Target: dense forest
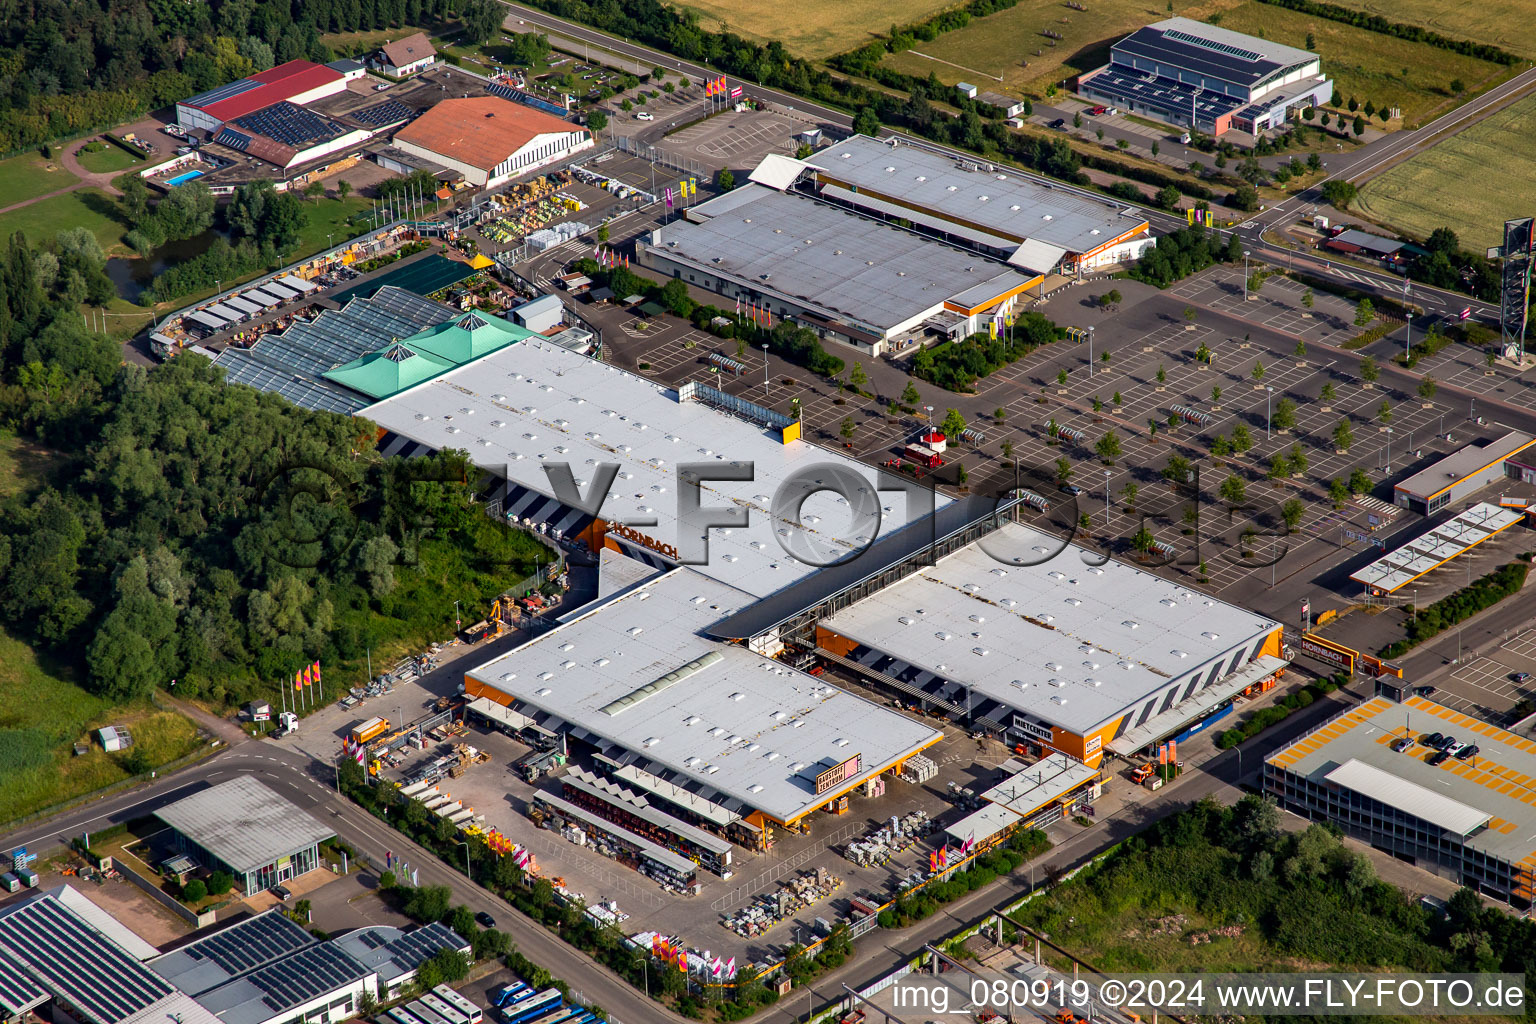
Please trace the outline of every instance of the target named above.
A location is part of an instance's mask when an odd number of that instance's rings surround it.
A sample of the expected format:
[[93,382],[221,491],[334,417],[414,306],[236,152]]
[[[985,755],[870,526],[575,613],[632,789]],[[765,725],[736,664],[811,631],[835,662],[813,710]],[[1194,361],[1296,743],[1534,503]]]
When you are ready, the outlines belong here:
[[177,679],[179,693],[229,703],[261,692],[275,698],[277,681],[316,659],[335,668],[361,667],[364,654],[445,637],[451,630],[455,598],[474,608],[534,571],[538,545],[482,515],[469,499],[475,473],[460,452],[414,461],[378,457],[371,425],[352,417],[299,410],[275,395],[223,383],[221,372],[199,356],[182,357],[151,370],[123,363],[117,344],[83,327],[74,292],[98,286],[99,261],[68,232],[49,248],[33,250],[19,233],[8,241],[0,273],[0,422],[70,459],[42,491],[12,496],[0,509],[0,625],[83,672],[88,687],[113,699],[132,700]]
[[325,62],[337,56],[320,41],[320,34],[431,24],[456,17],[466,33],[481,42],[499,27],[503,8],[490,0],[159,0],[0,0],[0,155],[105,128],[202,91],[296,58]]

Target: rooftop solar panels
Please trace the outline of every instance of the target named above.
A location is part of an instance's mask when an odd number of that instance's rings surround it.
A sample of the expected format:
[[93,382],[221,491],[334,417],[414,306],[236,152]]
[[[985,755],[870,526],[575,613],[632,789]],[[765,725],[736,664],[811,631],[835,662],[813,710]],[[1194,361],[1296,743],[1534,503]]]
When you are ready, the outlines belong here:
[[486,91],[492,95],[525,105],[560,118],[568,117],[569,111],[562,106],[543,100],[517,89],[499,84],[491,83],[486,86]]
[[391,99],[355,112],[350,115],[353,120],[376,128],[413,119],[418,113],[415,109],[398,100]]
[[345,133],[347,129],[338,123],[290,102],[284,101],[237,118],[234,123],[244,129],[262,135],[279,143],[301,149]]
[[276,1013],[311,1001],[320,996],[344,986],[366,973],[360,964],[330,944],[322,944],[302,951],[258,971],[250,976],[253,983],[264,992],[262,1001]]
[[218,144],[242,152],[246,152],[251,144],[252,138],[248,135],[225,126],[216,135],[214,141]]
[[98,1024],[113,1024],[130,1018],[176,992],[171,986],[88,925],[49,894],[24,903],[14,904],[0,912],[0,946],[9,958],[22,965],[33,978]]
[[243,973],[295,950],[312,944],[315,940],[302,928],[274,910],[229,927],[186,948],[185,952],[193,959],[209,959],[232,975]]
[[0,953],[0,1016],[18,1016],[48,998],[48,992],[21,971],[19,966]]

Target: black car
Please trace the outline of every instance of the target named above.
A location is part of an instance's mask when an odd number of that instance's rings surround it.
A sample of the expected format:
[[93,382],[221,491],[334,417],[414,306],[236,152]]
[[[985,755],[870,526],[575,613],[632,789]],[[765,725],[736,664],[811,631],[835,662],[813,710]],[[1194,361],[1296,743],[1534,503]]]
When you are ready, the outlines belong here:
[[1480,748],[1476,744],[1471,744],[1456,753],[1455,757],[1459,760],[1466,760],[1474,756],[1480,752]]
[[1427,763],[1433,766],[1441,764],[1451,756],[1442,750],[1437,752],[1428,758]]
[[1427,747],[1434,749],[1438,749],[1441,742],[1444,738],[1441,733],[1435,732],[1421,737],[1420,742]]
[[1414,691],[1416,695],[1423,697],[1428,697],[1437,692],[1437,687],[1431,685],[1419,686]]
[[292,896],[291,891],[281,884],[270,886],[269,890],[280,902],[287,902]]
[[1049,123],[1049,128],[1060,130],[1064,129],[1066,122],[1064,118],[1058,118]]
[[496,924],[494,917],[489,913],[485,911],[481,911],[475,914],[475,919],[483,928],[494,928]]
[[1524,672],[1517,672],[1511,675],[1511,680],[1517,683],[1522,683],[1526,681],[1530,678],[1530,673]]
[[1441,738],[1439,743],[1435,745],[1436,749],[1443,751],[1452,746],[1457,742],[1453,735],[1447,734]]

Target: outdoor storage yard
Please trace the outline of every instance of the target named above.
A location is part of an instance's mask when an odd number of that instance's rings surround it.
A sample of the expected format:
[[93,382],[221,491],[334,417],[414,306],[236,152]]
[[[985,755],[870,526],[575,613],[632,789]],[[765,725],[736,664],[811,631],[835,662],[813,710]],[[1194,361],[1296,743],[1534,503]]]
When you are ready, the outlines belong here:
[[[1425,238],[1437,227],[1450,226],[1456,231],[1464,247],[1479,252],[1502,241],[1502,223],[1506,220],[1530,215],[1531,199],[1536,192],[1536,97],[1527,97],[1366,182],[1352,208],[1378,223]],[[1477,189],[1468,190],[1466,184],[1477,181]],[[1454,219],[1445,211],[1456,210]]]

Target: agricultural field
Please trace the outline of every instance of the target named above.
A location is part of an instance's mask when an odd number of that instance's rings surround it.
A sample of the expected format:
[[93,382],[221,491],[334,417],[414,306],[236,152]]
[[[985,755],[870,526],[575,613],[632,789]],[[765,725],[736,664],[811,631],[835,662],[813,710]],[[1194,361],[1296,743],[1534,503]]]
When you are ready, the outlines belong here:
[[725,29],[762,43],[777,39],[793,54],[811,60],[823,59],[867,43],[876,35],[884,34],[892,24],[906,24],[921,21],[955,4],[950,0],[806,0],[802,3],[791,0],[745,5],[727,0],[689,0],[678,5],[699,13],[701,26],[709,30]]
[[1263,32],[1268,39],[1302,48],[1311,33],[1325,72],[1335,79],[1336,104],[1343,105],[1350,97],[1382,107],[1399,106],[1403,111],[1403,123],[1411,126],[1448,111],[1456,105],[1450,83],[1459,79],[1470,93],[1487,87],[1510,73],[1504,66],[1419,43],[1400,39],[1251,0],[1224,12],[1220,27],[1255,35]]
[[[1440,225],[1454,228],[1466,248],[1476,251],[1501,243],[1503,220],[1536,214],[1536,97],[1528,97],[1374,177],[1363,186],[1352,208],[1375,222],[1424,238]],[[1454,220],[1446,213],[1454,209]]]
[[[932,72],[948,85],[963,79],[984,88],[996,88],[999,76],[1003,92],[1042,94],[1046,86],[1107,63],[1111,44],[1140,26],[1168,17],[1166,9],[1135,0],[1098,0],[1084,14],[1056,3],[1045,6],[1021,4],[917,47],[930,60],[911,52],[888,57],[889,67],[923,77]],[[1289,45],[1303,47],[1310,32],[1341,97],[1402,107],[1408,124],[1452,105],[1450,82],[1459,79],[1473,91],[1506,74],[1504,67],[1422,44],[1405,41],[1250,0],[1207,0],[1195,7],[1177,9],[1177,15],[1205,20],[1219,14],[1221,27],[1265,37]],[[1057,31],[1064,36],[1053,48],[1040,32]]]
[[1468,4],[1459,0],[1330,0],[1342,6],[1380,16],[1392,22],[1421,26],[1449,37],[1498,46],[1513,53],[1528,57],[1536,56],[1536,20],[1529,18],[1530,8],[1524,5]]
[[34,151],[0,161],[0,208],[8,206],[74,185],[80,180],[56,162],[47,160]]

